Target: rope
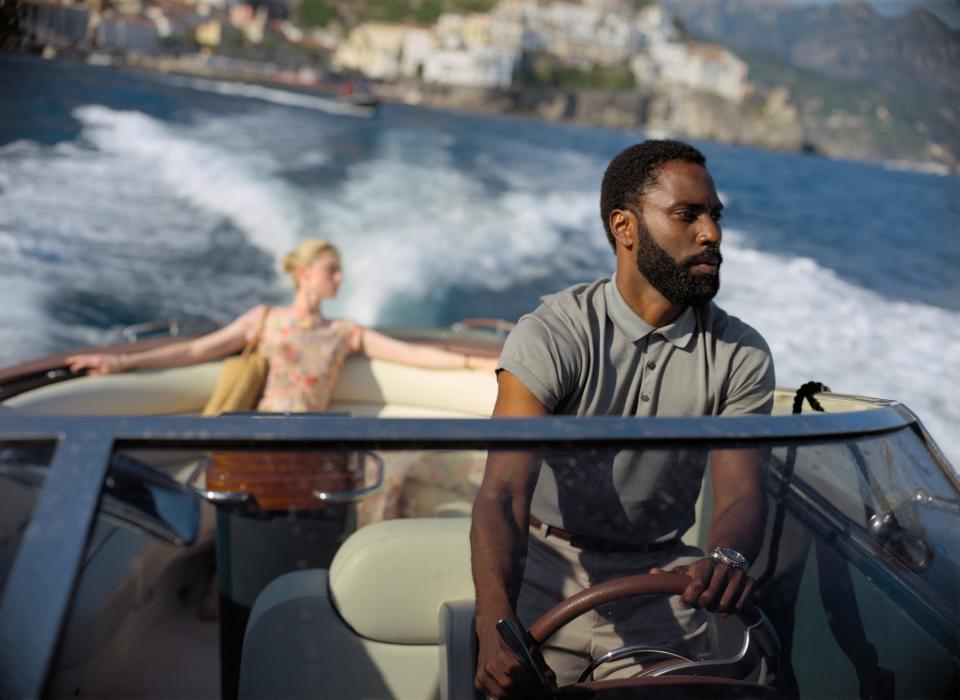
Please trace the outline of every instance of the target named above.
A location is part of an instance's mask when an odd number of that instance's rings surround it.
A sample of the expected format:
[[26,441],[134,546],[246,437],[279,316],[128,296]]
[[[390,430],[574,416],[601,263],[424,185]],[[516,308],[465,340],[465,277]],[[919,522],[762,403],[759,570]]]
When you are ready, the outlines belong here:
[[820,412],[824,412],[823,407],[813,395],[817,393],[827,393],[831,390],[821,382],[811,381],[802,385],[796,392],[793,403],[793,414],[800,414],[802,410],[802,403],[806,399],[813,410]]

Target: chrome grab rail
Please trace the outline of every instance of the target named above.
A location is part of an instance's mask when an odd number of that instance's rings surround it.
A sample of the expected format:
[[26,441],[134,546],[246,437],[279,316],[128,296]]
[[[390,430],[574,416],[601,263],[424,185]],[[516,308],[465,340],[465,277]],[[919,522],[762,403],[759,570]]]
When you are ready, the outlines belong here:
[[207,333],[217,329],[221,325],[209,319],[198,318],[196,319],[173,319],[148,322],[124,326],[120,330],[120,334],[130,343],[138,342],[143,335],[166,335],[172,337],[178,337],[182,334],[194,333],[198,334]]
[[960,501],[954,500],[949,500],[921,489],[916,491],[913,498],[914,502],[919,505],[953,513],[960,513]]
[[385,467],[383,459],[377,454],[371,451],[362,451],[358,454],[363,455],[364,459],[368,456],[372,458],[377,466],[377,476],[373,484],[359,489],[335,492],[315,491],[313,493],[316,498],[322,502],[334,504],[351,503],[359,501],[380,488],[384,482],[385,472]]
[[451,330],[458,332],[465,330],[478,329],[492,330],[498,338],[505,337],[514,328],[515,324],[509,321],[497,318],[478,318],[463,319],[451,325]]
[[192,472],[186,483],[187,488],[200,497],[217,505],[240,505],[255,501],[253,495],[247,492],[226,492],[211,490],[197,485],[200,474],[205,472],[207,468],[212,462],[212,458],[207,457],[198,461],[197,465]]
[[[198,461],[191,473],[186,483],[186,487],[197,496],[217,505],[237,507],[253,505],[259,509],[255,496],[248,492],[230,492],[213,490],[197,485],[200,477],[212,462],[212,458],[207,457]],[[367,456],[373,459],[377,468],[376,477],[373,484],[361,488],[344,491],[313,491],[313,495],[322,504],[339,504],[354,503],[359,501],[381,488],[385,478],[385,467],[383,459],[373,451],[361,450],[356,453],[361,456],[361,467],[365,464]]]

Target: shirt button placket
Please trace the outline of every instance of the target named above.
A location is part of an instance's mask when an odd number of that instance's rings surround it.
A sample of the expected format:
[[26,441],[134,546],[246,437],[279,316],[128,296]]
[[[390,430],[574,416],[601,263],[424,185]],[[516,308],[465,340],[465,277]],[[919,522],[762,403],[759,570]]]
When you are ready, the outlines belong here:
[[[645,363],[645,370],[641,386],[640,401],[648,405],[652,400],[652,392],[646,388],[656,381],[653,372],[657,366],[656,360],[652,359],[648,359]],[[658,345],[656,338],[651,337],[646,348],[646,353],[648,357],[655,352]],[[650,409],[649,407],[646,412],[649,413]]]
[[648,380],[648,370],[651,363],[647,361],[647,357],[650,347],[650,336],[648,335],[643,339],[641,349],[642,354],[639,365],[639,381],[638,394],[635,400],[635,415],[640,416],[645,416],[649,415],[649,394],[644,388]]

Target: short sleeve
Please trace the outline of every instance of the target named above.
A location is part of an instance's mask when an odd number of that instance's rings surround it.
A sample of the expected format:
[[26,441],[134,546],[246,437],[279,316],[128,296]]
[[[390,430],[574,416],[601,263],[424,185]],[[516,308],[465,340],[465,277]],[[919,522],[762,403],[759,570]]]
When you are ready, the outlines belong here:
[[754,329],[748,328],[732,357],[725,395],[720,410],[720,415],[770,414],[773,406],[773,397],[776,383],[773,359],[766,342]]
[[544,321],[532,313],[521,318],[506,340],[501,354],[497,370],[506,370],[518,378],[545,407],[552,411],[571,392],[573,380],[578,376],[579,358],[568,338],[550,328]]
[[366,330],[365,326],[349,320],[344,320],[347,326],[346,335],[348,346],[351,352],[362,352],[363,348],[363,342],[364,334]]
[[260,326],[262,317],[269,307],[266,305],[262,304],[252,308],[246,312],[237,317],[232,323],[241,325],[243,329],[245,342],[248,343],[254,338]]

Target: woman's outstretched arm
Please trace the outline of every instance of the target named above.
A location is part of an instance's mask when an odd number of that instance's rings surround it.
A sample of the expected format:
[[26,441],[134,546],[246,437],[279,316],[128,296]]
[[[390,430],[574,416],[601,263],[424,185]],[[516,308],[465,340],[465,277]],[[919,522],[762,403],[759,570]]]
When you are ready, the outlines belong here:
[[493,372],[496,368],[497,359],[460,353],[433,347],[400,341],[373,330],[364,329],[359,340],[359,351],[369,357],[426,368],[443,369],[473,369]]
[[84,369],[92,376],[118,373],[137,369],[162,368],[194,364],[226,356],[242,348],[255,331],[252,322],[259,323],[260,316],[266,307],[256,307],[255,312],[242,315],[229,324],[218,330],[198,338],[144,351],[129,353],[95,353],[74,355],[66,358],[69,369],[74,372]]

